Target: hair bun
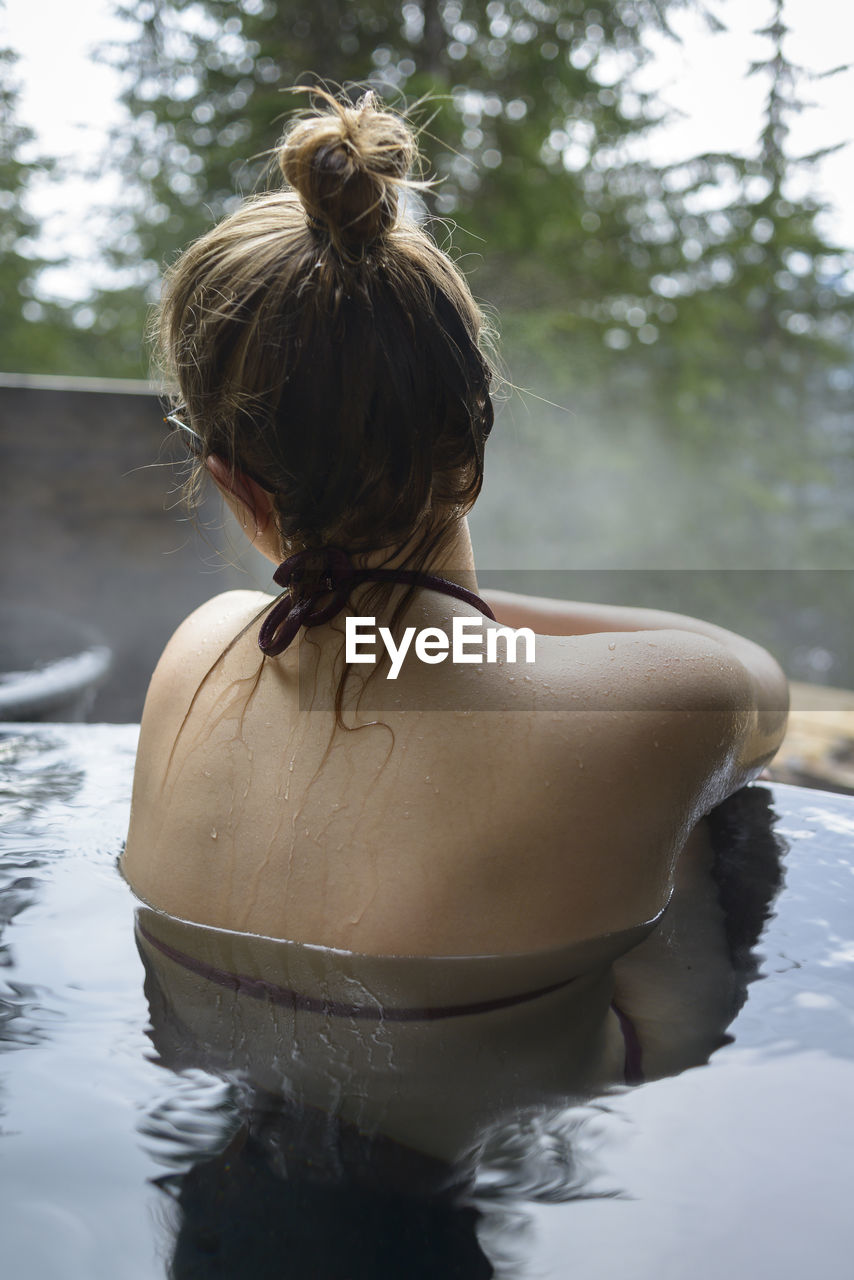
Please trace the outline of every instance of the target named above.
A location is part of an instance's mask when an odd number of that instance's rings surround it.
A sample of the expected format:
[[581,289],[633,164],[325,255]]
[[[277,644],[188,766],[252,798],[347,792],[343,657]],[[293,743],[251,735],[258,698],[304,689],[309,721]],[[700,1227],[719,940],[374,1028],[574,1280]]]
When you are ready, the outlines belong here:
[[403,120],[383,108],[373,93],[366,94],[355,107],[340,103],[330,95],[320,93],[332,110],[300,119],[289,132],[280,146],[278,161],[286,181],[297,192],[310,222],[326,230],[336,247],[345,251],[357,250],[387,233],[398,219],[398,188],[405,183],[417,153],[414,136]]

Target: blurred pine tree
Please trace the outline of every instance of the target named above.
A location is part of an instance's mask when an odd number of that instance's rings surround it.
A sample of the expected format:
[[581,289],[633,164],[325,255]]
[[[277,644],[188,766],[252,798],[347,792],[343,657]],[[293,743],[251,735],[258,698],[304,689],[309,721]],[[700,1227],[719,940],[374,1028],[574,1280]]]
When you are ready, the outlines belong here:
[[[608,477],[630,484],[642,441],[652,440],[671,468],[659,484],[645,459],[644,484],[630,495],[647,533],[642,554],[672,549],[673,530],[659,519],[663,490],[683,470],[705,474],[691,512],[727,554],[760,535],[791,551],[791,563],[847,563],[854,471],[851,422],[851,256],[824,234],[823,207],[808,182],[820,155],[793,157],[788,144],[790,118],[807,107],[801,89],[809,74],[789,59],[783,0],[769,0],[768,55],[751,70],[769,83],[761,137],[736,154],[706,154],[658,168],[644,158],[643,136],[665,116],[659,102],[637,91],[634,72],[648,57],[650,31],[669,33],[673,14],[686,7],[717,21],[698,0],[237,0],[120,0],[128,38],[102,52],[122,73],[127,117],[113,129],[109,162],[124,174],[124,207],[115,210],[105,258],[135,283],[91,299],[92,326],[54,356],[67,371],[137,374],[144,368],[141,335],[162,264],[243,196],[268,181],[270,152],[289,112],[306,100],[286,91],[296,83],[375,87],[392,106],[410,104],[429,170],[440,180],[426,199],[429,213],[456,222],[455,246],[477,295],[498,307],[511,374],[573,411],[571,417],[544,406],[516,423],[517,440],[561,476],[594,436],[608,443]],[[37,264],[23,260],[10,267],[29,289]],[[29,344],[24,367],[44,367]]]
[[[520,310],[559,308],[561,341],[568,326],[585,350],[584,367],[602,353],[603,300],[649,295],[654,253],[630,239],[654,176],[649,166],[627,158],[626,147],[655,121],[658,112],[643,96],[622,87],[647,56],[644,35],[652,28],[667,30],[667,15],[687,0],[607,0],[594,9],[579,0],[492,0],[485,5],[469,0],[309,0],[143,0],[118,7],[128,24],[129,40],[103,54],[122,71],[131,123],[113,131],[112,156],[127,178],[126,230],[108,250],[115,266],[144,262],[153,281],[163,261],[266,178],[270,150],[288,112],[305,104],[305,96],[286,93],[292,85],[319,83],[376,88],[390,105],[412,103],[428,170],[440,180],[426,200],[431,213],[452,218],[460,229],[456,239],[479,294]],[[566,316],[567,289],[572,300],[572,319]]]
[[22,159],[22,155],[33,139],[33,133],[19,123],[18,116],[19,91],[16,79],[16,54],[9,48],[0,50],[0,229],[0,326],[4,335],[2,361],[4,370],[13,371],[41,364],[49,354],[51,339],[44,328],[45,310],[34,297],[36,279],[47,262],[36,254],[35,243],[39,228],[37,220],[27,208],[27,198],[33,177],[46,169],[46,161]]

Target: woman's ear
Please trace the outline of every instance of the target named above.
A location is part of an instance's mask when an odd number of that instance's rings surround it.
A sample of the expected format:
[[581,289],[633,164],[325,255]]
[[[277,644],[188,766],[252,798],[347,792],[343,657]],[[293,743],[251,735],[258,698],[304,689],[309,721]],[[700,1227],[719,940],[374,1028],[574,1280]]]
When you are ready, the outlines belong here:
[[[218,455],[212,454],[205,459],[206,470],[229,503],[243,509],[241,514],[250,516],[254,522],[256,534],[263,534],[267,529],[272,518],[273,503],[271,494],[255,481],[239,470],[230,468]],[[247,522],[245,517],[242,522],[245,529]]]

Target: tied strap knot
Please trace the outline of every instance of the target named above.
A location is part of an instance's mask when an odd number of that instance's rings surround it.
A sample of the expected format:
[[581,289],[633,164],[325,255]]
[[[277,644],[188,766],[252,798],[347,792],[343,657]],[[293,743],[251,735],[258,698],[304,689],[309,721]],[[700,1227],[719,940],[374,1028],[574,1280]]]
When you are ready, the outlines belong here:
[[[285,590],[274,603],[259,632],[258,644],[265,656],[276,657],[286,649],[301,627],[319,626],[329,622],[347,605],[353,587],[364,582],[389,583],[438,591],[470,605],[495,622],[495,616],[491,609],[477,594],[453,581],[423,571],[403,568],[356,568],[344,550],[333,547],[305,549],[286,559],[276,570],[273,580]],[[321,606],[320,601],[331,594],[329,602]]]
[[[273,579],[285,592],[274,604],[259,631],[258,644],[264,655],[277,657],[288,647],[301,627],[319,626],[331,621],[347,604],[350,592],[361,577],[346,553],[338,548],[329,547],[320,549],[307,549],[296,553],[279,564]],[[331,594],[332,598],[324,605],[319,602]]]

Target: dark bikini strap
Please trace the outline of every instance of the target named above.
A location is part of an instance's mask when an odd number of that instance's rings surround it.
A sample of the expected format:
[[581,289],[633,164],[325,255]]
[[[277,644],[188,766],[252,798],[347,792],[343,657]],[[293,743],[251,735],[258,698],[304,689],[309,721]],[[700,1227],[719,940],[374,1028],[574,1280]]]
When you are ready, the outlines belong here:
[[155,936],[137,919],[136,929],[146,942],[178,965],[210,982],[245,996],[292,1010],[350,1019],[384,1022],[436,1021],[499,1011],[544,997],[569,986],[576,981],[575,976],[564,978],[542,987],[513,995],[448,1006],[381,1006],[374,1000],[364,1004],[351,1004],[324,997],[310,996],[262,978],[230,972],[199,958],[183,952]]
[[[475,593],[445,578],[417,570],[386,568],[359,568],[353,564],[346,552],[330,547],[298,552],[281,563],[274,574],[274,581],[285,590],[273,605],[259,631],[258,644],[265,656],[277,656],[287,648],[301,627],[319,626],[329,622],[347,605],[351,591],[363,582],[392,583],[425,588],[446,594],[472,606],[495,622],[495,615],[487,604]],[[304,584],[309,563],[312,569],[313,585],[301,595],[296,594]],[[320,601],[331,595],[331,600],[321,606]]]
[[625,1047],[624,1070],[625,1083],[633,1085],[643,1083],[645,1078],[643,1071],[642,1049],[636,1028],[630,1017],[612,1000],[611,1007],[618,1019]]

